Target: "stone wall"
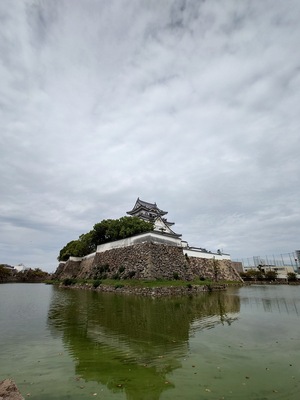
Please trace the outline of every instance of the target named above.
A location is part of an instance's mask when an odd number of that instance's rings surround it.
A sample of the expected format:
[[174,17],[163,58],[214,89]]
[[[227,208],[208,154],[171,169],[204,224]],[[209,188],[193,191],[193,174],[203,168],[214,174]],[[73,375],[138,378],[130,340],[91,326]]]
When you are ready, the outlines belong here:
[[222,260],[216,261],[213,259],[203,259],[196,257],[187,257],[187,258],[192,275],[194,279],[198,277],[206,279],[216,280],[237,281],[242,281],[240,276],[233,266],[230,260]]
[[74,261],[69,259],[68,261],[64,263],[60,263],[54,275],[54,278],[60,279],[71,278],[77,278],[80,272],[81,266],[81,261]]
[[107,278],[118,279],[147,279],[151,280],[160,279],[180,279],[189,281],[201,277],[214,280],[222,280],[241,281],[240,276],[232,266],[230,260],[224,260],[216,261],[212,259],[202,259],[198,257],[189,257],[184,255],[182,248],[171,246],[165,244],[149,243],[140,243],[128,247],[111,249],[103,252],[97,252],[94,257],[85,258],[81,261],[68,260],[63,267],[60,265],[56,272],[56,278],[62,279],[67,278],[96,279],[103,279]]
[[90,273],[93,269],[94,264],[95,260],[95,255],[94,257],[86,258],[81,261],[80,266],[80,270],[77,277],[82,278],[80,277],[85,278],[90,275]]

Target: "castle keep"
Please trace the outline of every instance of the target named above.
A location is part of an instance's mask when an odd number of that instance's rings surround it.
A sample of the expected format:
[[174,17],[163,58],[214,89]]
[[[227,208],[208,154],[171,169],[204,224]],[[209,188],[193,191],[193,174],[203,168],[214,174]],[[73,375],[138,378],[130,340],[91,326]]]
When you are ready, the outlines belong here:
[[148,222],[152,222],[154,225],[154,231],[158,231],[175,237],[183,236],[181,234],[177,234],[169,227],[175,224],[166,220],[168,219],[164,217],[168,212],[162,210],[157,207],[156,203],[150,203],[143,201],[138,198],[132,210],[127,212],[128,215],[135,216]]
[[147,279],[151,280],[160,279],[180,279],[189,281],[194,279],[201,278],[216,280],[222,280],[241,281],[240,276],[232,265],[229,254],[213,253],[201,248],[190,247],[187,242],[181,239],[181,234],[175,233],[171,227],[175,224],[168,221],[166,217],[167,212],[158,208],[156,204],[143,201],[138,198],[132,210],[127,212],[128,215],[136,216],[146,221],[152,222],[155,230],[97,246],[96,252],[83,257],[70,257],[68,261],[60,263],[55,274],[57,278],[62,279],[66,278],[99,279],[111,278],[116,279]]

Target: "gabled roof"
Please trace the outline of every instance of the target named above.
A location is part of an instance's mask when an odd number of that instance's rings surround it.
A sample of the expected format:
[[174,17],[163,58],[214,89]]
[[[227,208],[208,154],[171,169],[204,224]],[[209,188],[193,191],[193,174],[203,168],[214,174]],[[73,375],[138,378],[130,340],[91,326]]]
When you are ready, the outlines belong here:
[[138,198],[132,210],[127,212],[127,214],[131,215],[136,213],[144,209],[148,211],[152,211],[158,215],[166,215],[167,213],[167,212],[162,210],[157,207],[156,203],[152,203],[146,202]]
[[154,223],[154,231],[161,231],[162,233],[166,233],[171,235],[174,236],[179,237],[183,235],[179,234],[178,234],[174,232],[166,222],[166,221],[159,216],[160,217],[157,217]]
[[162,219],[166,225],[171,226],[175,224],[174,222],[170,222],[166,220],[168,219],[164,218],[162,218]]

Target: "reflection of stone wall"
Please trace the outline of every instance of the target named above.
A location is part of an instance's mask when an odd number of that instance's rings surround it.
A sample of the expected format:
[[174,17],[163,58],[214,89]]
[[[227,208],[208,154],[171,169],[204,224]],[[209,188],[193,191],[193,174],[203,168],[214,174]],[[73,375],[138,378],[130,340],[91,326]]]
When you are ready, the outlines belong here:
[[[111,295],[82,290],[63,290],[55,287],[48,314],[48,323],[53,334],[62,333],[64,348],[76,362],[75,373],[82,382],[95,381],[107,386],[113,393],[119,392],[120,396],[129,400],[157,400],[162,398],[162,393],[173,386],[171,381],[173,371],[181,367],[181,361],[189,356],[189,337],[199,330],[210,329],[220,324],[232,323],[240,309],[239,297],[225,292],[215,292],[201,296],[186,296],[179,299],[175,297],[154,299],[149,297]],[[87,392],[83,389],[83,397]]]
[[121,248],[117,248],[102,252],[96,253],[94,257],[90,257],[82,260],[83,261],[68,260],[62,269],[61,264],[56,272],[56,276],[61,279],[78,277],[79,278],[113,278],[117,276],[121,279],[147,279],[151,280],[158,279],[172,279],[177,278],[185,280],[192,280],[200,277],[212,279],[237,281],[241,280],[238,274],[231,264],[230,260],[221,260],[216,262],[212,259],[205,259],[193,257],[186,257],[183,253],[182,248],[162,244],[145,243]]

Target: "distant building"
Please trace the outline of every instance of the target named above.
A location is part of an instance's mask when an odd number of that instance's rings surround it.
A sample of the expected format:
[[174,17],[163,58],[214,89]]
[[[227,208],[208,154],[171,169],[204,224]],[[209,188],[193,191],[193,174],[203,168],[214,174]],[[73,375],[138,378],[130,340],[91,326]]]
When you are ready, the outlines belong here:
[[9,270],[13,271],[14,269],[14,267],[7,264],[1,264],[2,267]]
[[14,265],[14,269],[18,272],[24,272],[24,271],[29,269],[30,268],[26,267],[21,263],[19,264],[15,266]]
[[232,261],[232,264],[235,269],[240,273],[246,272],[245,271],[245,270],[243,266],[242,262],[234,261]]
[[[251,266],[253,267],[244,267],[244,272],[247,272],[252,270],[257,271],[261,270],[263,274],[269,271],[273,271],[277,273],[277,278],[280,279],[287,279],[289,273],[295,273],[293,266],[279,266],[273,265],[269,264],[271,265],[261,265],[257,267]],[[240,269],[239,272],[241,272]]]

